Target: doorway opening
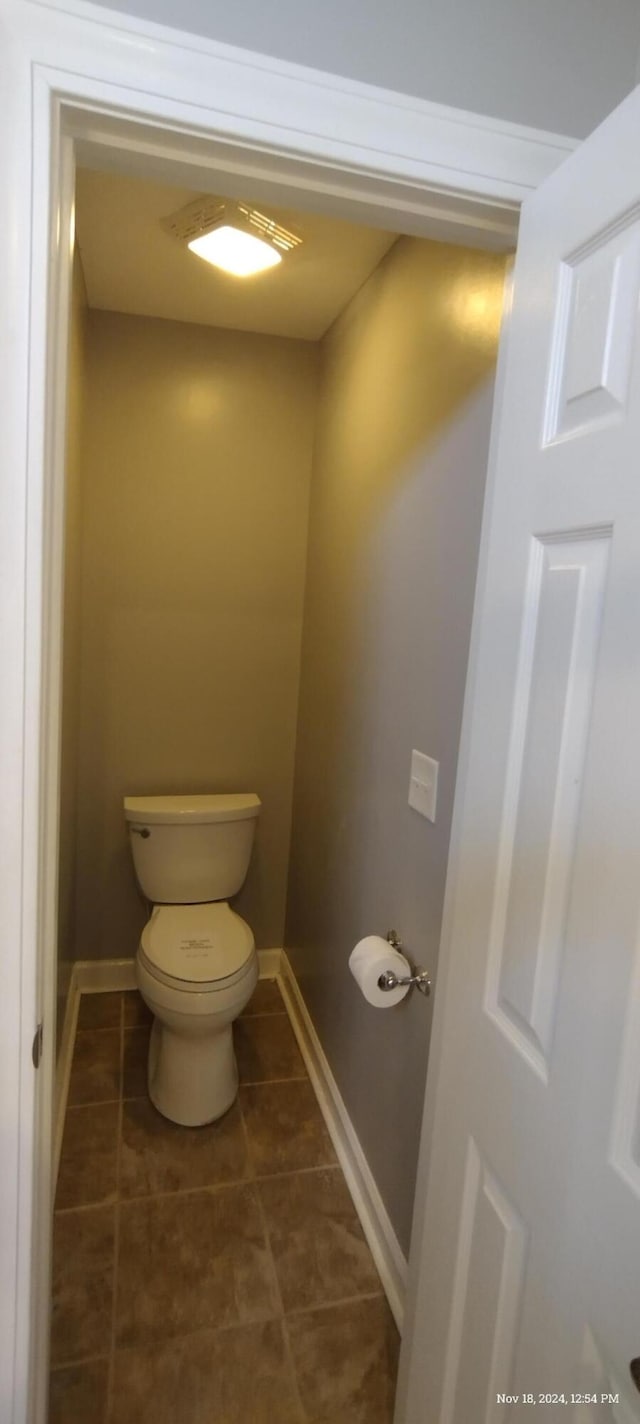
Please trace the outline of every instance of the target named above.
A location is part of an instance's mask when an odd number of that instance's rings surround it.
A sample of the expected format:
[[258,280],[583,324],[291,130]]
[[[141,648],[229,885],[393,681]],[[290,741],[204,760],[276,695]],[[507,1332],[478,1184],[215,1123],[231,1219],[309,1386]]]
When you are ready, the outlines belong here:
[[[378,1230],[388,1231],[382,1280],[397,1317],[410,1222],[428,1042],[426,1005],[420,999],[380,1018],[358,999],[345,971],[348,947],[400,915],[407,948],[428,953],[435,964],[480,525],[505,256],[322,216],[303,206],[275,214],[306,234],[291,288],[269,310],[267,279],[248,293],[219,284],[211,311],[196,258],[185,285],[162,266],[180,257],[157,220],[197,196],[193,189],[119,173],[113,159],[105,169],[83,165],[77,175],[66,481],[66,542],[59,923],[61,999],[72,983],[60,1062],[56,1147],[60,1151],[67,1086],[71,1082],[57,1219],[62,1235],[57,1290],[68,1306],[69,1241],[83,1242],[73,1217],[105,1236],[100,1278],[111,1281],[88,1341],[86,1309],[73,1343],[75,1304],[60,1313],[54,1359],[54,1405],[63,1421],[74,1397],[118,1400],[118,1419],[141,1407],[126,1373],[134,1351],[181,1352],[194,1333],[169,1317],[139,1325],[149,1299],[149,1260],[118,1284],[119,1223],[177,1190],[171,1166],[149,1175],[150,1134],[158,1146],[160,1126],[145,1103],[146,1032],[132,998],[121,998],[147,913],[132,876],[122,811],[124,794],[258,790],[264,806],[256,856],[238,907],[253,927],[259,951],[286,954],[290,1007],[306,1006],[380,1198]],[[299,1268],[323,1206],[310,1201],[286,1264],[269,1248],[279,1302],[265,1318],[289,1339],[295,1407],[311,1418],[319,1379],[301,1379],[295,1364],[296,1319],[343,1332],[346,1313],[381,1315],[381,1286],[369,1263],[341,1284],[339,1261],[320,1284],[286,1298],[285,1271]],[[238,1025],[248,1097],[308,1094],[293,1038],[279,1006]],[[433,830],[407,806],[410,754],[416,742],[442,764],[439,814]],[[301,1192],[299,1173],[313,1173],[320,1194],[343,1191],[326,1133],[318,1160],[280,1164],[272,1243],[287,1192]],[[249,1165],[237,1166],[240,1196],[274,1192],[257,1169],[248,1116]],[[216,1197],[219,1167],[180,1180],[180,1190]],[[366,1114],[376,1053],[382,1069],[374,1098],[393,1131],[382,1141],[378,1113]],[[367,1405],[390,1420],[393,1408],[388,1375]],[[366,1346],[377,1354],[389,1326],[383,1315]],[[366,1232],[377,1214],[355,1194]],[[172,1286],[169,1265],[158,1265],[154,1246],[161,1292]],[[94,987],[112,991],[82,999],[76,1038],[77,995]],[[341,997],[342,1036],[334,1029],[336,994]],[[224,1327],[264,1327],[239,1316]],[[206,1281],[193,1299],[207,1305]]]
[[514,246],[520,203],[574,146],[574,141],[420,103],[199,42],[122,17],[111,21],[23,5],[11,16],[13,42],[3,56],[7,74],[6,155],[11,168],[12,220],[2,231],[11,340],[5,351],[4,401],[7,469],[2,575],[13,617],[2,630],[6,675],[2,743],[7,753],[4,804],[10,852],[3,884],[3,923],[16,952],[7,963],[2,1008],[2,1057],[7,1106],[3,1184],[3,1329],[0,1347],[5,1396],[14,1424],[45,1419],[54,1061],[52,1034],[44,1032],[39,1072],[34,1072],[31,1055],[41,1042],[36,1025],[54,1021],[58,797],[65,392],[74,172],[76,163],[165,178],[170,161],[173,179],[196,191],[207,191],[210,168],[224,175],[224,190],[236,198],[251,190],[257,201],[309,207],[419,236],[505,250]]

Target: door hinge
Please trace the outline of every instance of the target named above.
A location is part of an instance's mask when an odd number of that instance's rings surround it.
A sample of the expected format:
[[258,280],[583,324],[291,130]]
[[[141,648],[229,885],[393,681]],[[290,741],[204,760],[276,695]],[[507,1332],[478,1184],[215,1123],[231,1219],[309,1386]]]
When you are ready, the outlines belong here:
[[42,1055],[43,1039],[43,1024],[41,1021],[37,1026],[32,1045],[32,1059],[34,1068],[38,1069],[40,1065]]

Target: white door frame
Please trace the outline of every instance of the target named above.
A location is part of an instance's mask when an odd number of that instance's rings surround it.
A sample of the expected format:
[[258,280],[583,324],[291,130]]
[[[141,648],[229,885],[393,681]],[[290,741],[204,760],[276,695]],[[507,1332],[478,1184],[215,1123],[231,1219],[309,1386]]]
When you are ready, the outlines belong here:
[[[574,148],[574,140],[458,111],[220,45],[72,0],[0,0],[0,91],[3,96],[0,159],[5,210],[0,229],[0,418],[2,465],[0,492],[0,665],[4,673],[0,715],[0,913],[4,942],[0,1019],[1,1149],[0,1178],[0,1415],[7,1424],[44,1424],[47,1355],[55,991],[54,972],[57,866],[66,367],[75,155],[87,163],[164,176],[171,161],[176,182],[206,191],[225,173],[225,189],[260,194],[412,233],[504,249],[514,245],[520,202]],[[43,1017],[46,1025],[40,1073],[33,1070],[30,1052],[36,1026]]]

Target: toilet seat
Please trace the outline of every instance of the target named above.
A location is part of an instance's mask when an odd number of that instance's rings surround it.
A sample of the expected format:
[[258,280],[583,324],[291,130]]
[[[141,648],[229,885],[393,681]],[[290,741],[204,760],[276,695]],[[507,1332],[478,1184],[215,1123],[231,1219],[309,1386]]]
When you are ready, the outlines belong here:
[[156,906],[142,933],[139,951],[139,958],[150,974],[161,982],[184,992],[206,993],[229,987],[243,978],[251,966],[254,955],[254,939],[250,927],[224,901],[206,903]]

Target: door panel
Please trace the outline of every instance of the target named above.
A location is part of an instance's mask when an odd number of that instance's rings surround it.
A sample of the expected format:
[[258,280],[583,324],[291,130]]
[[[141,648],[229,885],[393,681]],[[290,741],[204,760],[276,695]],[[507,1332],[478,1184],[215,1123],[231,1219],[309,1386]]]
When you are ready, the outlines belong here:
[[546,1082],[552,1036],[581,783],[587,740],[608,559],[608,530],[533,538],[526,591],[520,661],[514,689],[512,724],[489,951],[485,1009]]
[[612,226],[587,243],[586,247],[566,258],[560,267],[553,358],[553,375],[549,386],[544,443],[576,434],[584,434],[595,425],[623,419],[626,409],[636,324],[636,308],[640,279],[640,248],[639,213],[635,207]]
[[479,590],[474,628],[473,683],[466,694],[464,775],[457,790],[456,841],[437,1000],[439,1060],[430,1070],[421,1170],[428,1174],[427,1197],[414,1225],[409,1306],[396,1413],[397,1424],[476,1424],[530,1418],[532,1402],[545,1420],[640,1422],[640,1401],[628,1365],[640,1352],[640,641],[640,89],[525,203],[515,270],[513,307],[493,463],[484,581]]

